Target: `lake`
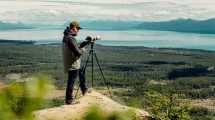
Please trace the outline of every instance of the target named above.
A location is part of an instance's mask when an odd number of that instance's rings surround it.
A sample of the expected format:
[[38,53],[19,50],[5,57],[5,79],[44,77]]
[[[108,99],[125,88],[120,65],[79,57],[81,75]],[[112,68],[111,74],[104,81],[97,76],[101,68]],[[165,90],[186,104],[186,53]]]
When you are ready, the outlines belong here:
[[[205,34],[187,33],[173,32],[165,31],[161,31],[139,30],[133,30],[111,31],[85,30],[81,30],[78,36],[77,37],[78,40],[83,40],[89,35],[95,36],[97,35],[101,36],[102,40],[99,40],[97,43],[104,45],[115,46],[138,46],[168,48],[183,48],[194,49],[215,50],[215,35],[213,34]],[[37,41],[37,44],[57,43],[60,43],[63,35],[63,29],[27,29],[23,30],[8,30],[0,31],[0,39],[15,40],[33,40]]]

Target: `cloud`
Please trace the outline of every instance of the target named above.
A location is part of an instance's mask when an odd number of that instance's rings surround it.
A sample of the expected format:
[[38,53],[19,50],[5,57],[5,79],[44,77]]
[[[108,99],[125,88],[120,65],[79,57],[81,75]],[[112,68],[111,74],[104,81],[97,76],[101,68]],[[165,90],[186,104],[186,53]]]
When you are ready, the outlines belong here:
[[84,20],[100,20],[133,21],[160,21],[181,18],[206,19],[210,18],[215,17],[215,3],[210,0],[199,0],[194,2],[193,0],[183,0],[177,1],[179,0],[107,0],[109,1],[102,0],[91,0],[93,1],[85,0],[26,0],[22,0],[10,1],[0,0],[0,21],[12,22],[33,23],[50,23],[56,24],[71,20],[71,19]]

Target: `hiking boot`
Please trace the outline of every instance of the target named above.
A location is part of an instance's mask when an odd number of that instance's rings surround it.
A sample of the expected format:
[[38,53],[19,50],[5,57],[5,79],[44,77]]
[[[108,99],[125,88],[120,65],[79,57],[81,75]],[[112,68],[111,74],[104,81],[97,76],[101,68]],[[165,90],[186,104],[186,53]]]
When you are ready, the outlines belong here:
[[69,105],[77,104],[81,102],[80,101],[72,100],[66,100],[66,104]]
[[88,92],[88,88],[84,88],[83,90],[82,88],[82,95],[84,95]]
[[71,98],[70,100],[66,100],[65,102],[67,105],[72,104],[72,100],[73,101]]

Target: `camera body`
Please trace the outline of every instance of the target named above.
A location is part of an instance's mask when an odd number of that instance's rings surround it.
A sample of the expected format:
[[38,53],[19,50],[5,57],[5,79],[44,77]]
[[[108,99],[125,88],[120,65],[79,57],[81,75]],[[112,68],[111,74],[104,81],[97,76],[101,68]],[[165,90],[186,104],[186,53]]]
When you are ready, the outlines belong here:
[[87,36],[86,39],[87,41],[94,42],[97,40],[101,40],[101,37],[99,36]]

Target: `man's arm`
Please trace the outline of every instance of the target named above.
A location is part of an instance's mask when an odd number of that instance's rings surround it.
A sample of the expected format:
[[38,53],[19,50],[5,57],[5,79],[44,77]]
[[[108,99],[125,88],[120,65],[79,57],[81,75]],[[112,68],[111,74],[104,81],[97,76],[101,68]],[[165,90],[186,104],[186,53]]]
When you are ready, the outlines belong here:
[[74,38],[69,38],[71,39],[67,39],[66,43],[68,46],[73,52],[76,56],[80,56],[84,53],[83,52],[77,45]]
[[80,48],[82,48],[89,44],[91,41],[84,41],[80,44]]

